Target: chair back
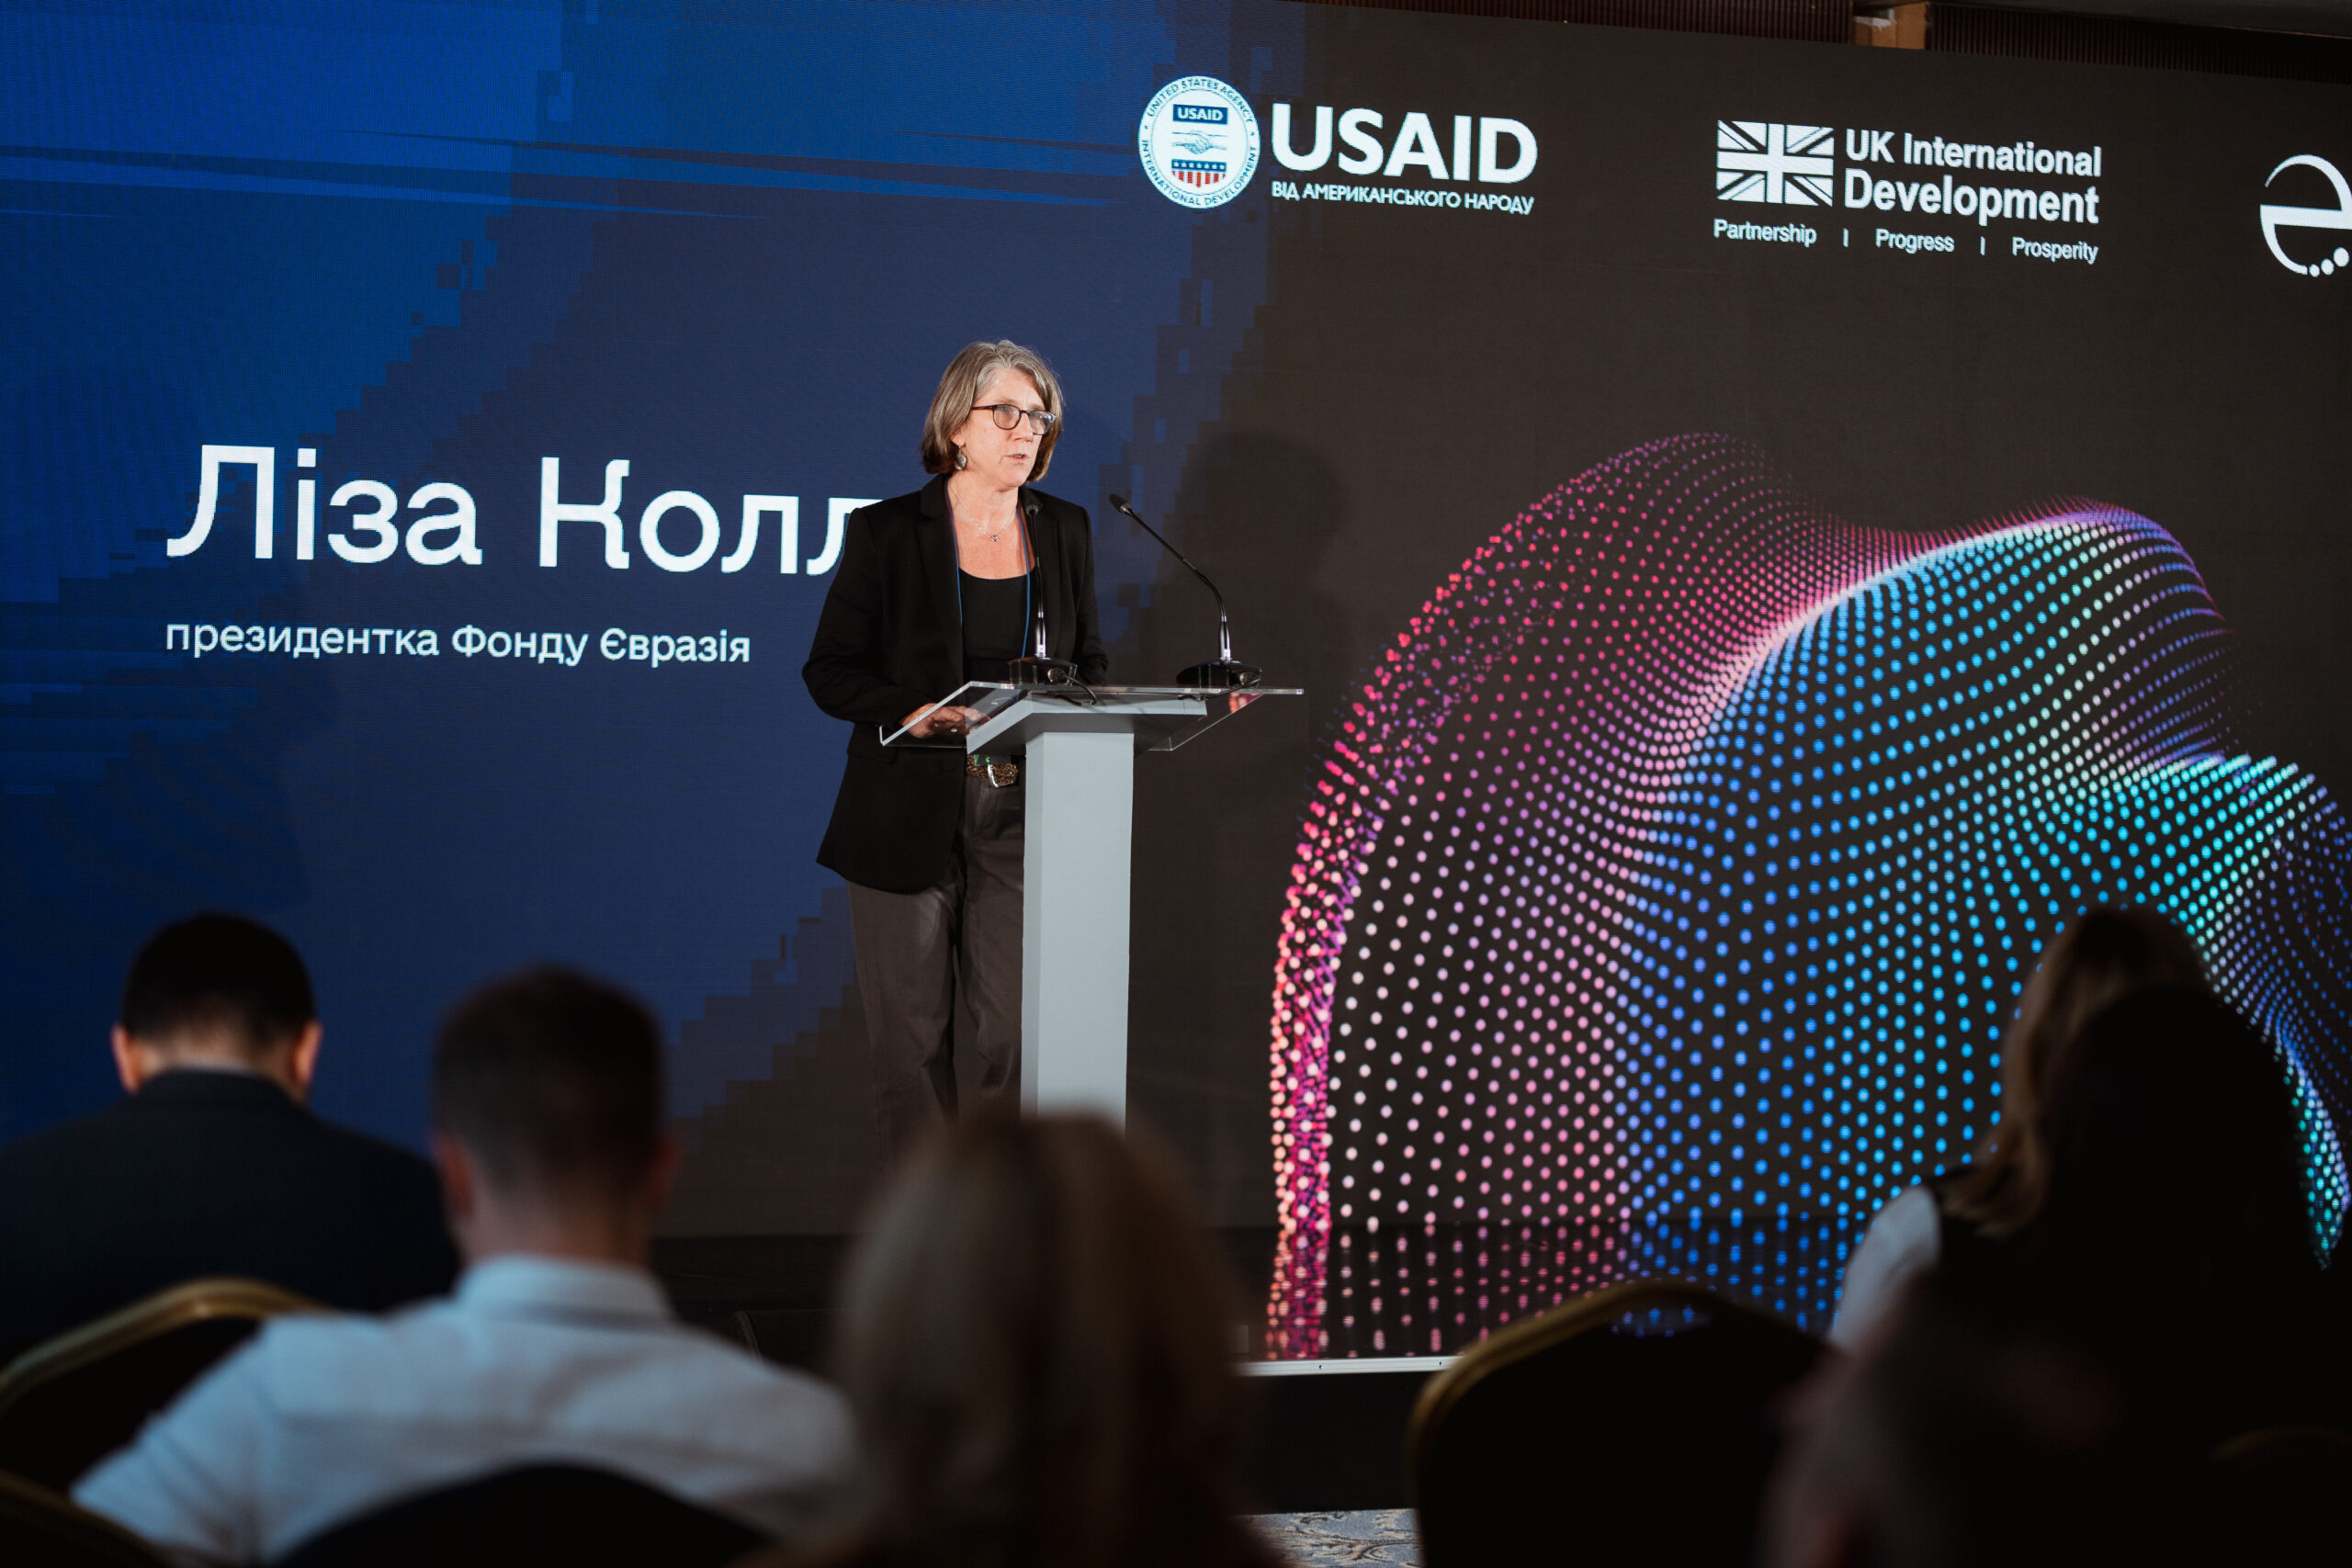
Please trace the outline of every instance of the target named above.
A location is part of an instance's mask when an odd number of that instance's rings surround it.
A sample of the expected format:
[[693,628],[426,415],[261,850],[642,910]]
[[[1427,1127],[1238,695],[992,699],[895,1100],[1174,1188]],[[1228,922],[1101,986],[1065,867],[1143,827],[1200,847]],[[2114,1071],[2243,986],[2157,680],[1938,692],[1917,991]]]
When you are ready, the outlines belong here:
[[731,1319],[736,1337],[755,1354],[773,1363],[820,1373],[827,1371],[835,1314],[831,1308],[738,1309]]
[[20,1477],[0,1472],[0,1561],[15,1568],[165,1568],[168,1559],[146,1542],[103,1517],[80,1508],[62,1495]]
[[0,1468],[62,1492],[104,1456],[129,1442],[146,1419],[271,1316],[321,1309],[306,1299],[259,1280],[209,1278],[175,1286],[29,1349],[0,1371]]
[[1661,1280],[1615,1285],[1505,1330],[1465,1351],[1425,1388],[1410,1429],[1410,1472],[1425,1568],[1474,1568],[1521,1562],[1739,1568],[1752,1560],[1762,1495],[1778,1451],[1778,1397],[1813,1367],[1825,1348],[1802,1331],[1689,1286]]
[[2352,1433],[2332,1427],[2300,1425],[2270,1427],[2242,1434],[2217,1446],[2208,1458],[2211,1486],[2210,1533],[2211,1560],[2279,1563],[2339,1560],[2345,1545],[2343,1507],[2352,1494]]
[[408,1568],[425,1562],[443,1568],[558,1562],[569,1568],[717,1568],[764,1542],[758,1531],[636,1480],[604,1470],[571,1465],[541,1465],[508,1470],[477,1481],[409,1498],[329,1529],[278,1559],[275,1568]]

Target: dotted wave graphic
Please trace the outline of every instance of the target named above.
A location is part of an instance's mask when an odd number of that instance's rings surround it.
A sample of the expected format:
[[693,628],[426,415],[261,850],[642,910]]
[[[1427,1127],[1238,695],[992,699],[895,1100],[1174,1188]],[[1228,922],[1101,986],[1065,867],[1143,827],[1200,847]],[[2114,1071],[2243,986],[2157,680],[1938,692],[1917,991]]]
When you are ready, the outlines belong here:
[[2343,926],[2352,831],[2326,792],[2290,763],[2234,755],[2223,709],[2228,635],[2190,558],[2159,525],[2121,509],[2074,500],[1939,534],[1904,535],[1853,526],[1813,507],[1754,450],[1723,437],[1684,436],[1640,448],[1578,476],[1521,514],[1450,574],[1383,657],[1321,758],[1302,829],[1276,959],[1272,1081],[1282,1247],[1269,1318],[1276,1355],[1343,1354],[1379,1295],[1419,1291],[1368,1267],[1351,1235],[1462,1224],[1516,1239],[1512,1300],[1460,1302],[1408,1337],[1435,1347],[1630,1273],[1702,1273],[1818,1326],[1848,1242],[1885,1198],[1952,1162],[1996,1115],[1999,1033],[2044,942],[2083,908],[2141,901],[2167,910],[2200,942],[2220,989],[2270,1034],[2298,1099],[2319,1236],[2338,1234],[2348,1187],[2336,1130],[2352,1101],[2344,1026],[2352,1014],[2352,935]]

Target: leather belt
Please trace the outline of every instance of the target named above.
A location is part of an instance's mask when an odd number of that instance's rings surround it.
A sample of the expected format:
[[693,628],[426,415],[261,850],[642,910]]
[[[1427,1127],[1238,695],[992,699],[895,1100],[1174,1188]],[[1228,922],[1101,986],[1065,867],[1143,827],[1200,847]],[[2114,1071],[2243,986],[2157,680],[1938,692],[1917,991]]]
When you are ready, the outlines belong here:
[[993,788],[1012,787],[1019,783],[1020,764],[1011,760],[989,758],[979,754],[967,753],[966,757],[966,771],[968,776],[982,778]]

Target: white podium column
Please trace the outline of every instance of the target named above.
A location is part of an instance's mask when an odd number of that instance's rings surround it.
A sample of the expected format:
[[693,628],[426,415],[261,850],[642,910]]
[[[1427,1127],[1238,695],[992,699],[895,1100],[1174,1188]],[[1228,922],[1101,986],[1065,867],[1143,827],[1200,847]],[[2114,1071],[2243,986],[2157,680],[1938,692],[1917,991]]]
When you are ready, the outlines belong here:
[[1132,815],[1136,738],[1121,732],[1052,732],[1036,735],[1027,742],[1025,762],[1022,1095],[1024,1110],[1091,1110],[1123,1124],[1125,1100]]

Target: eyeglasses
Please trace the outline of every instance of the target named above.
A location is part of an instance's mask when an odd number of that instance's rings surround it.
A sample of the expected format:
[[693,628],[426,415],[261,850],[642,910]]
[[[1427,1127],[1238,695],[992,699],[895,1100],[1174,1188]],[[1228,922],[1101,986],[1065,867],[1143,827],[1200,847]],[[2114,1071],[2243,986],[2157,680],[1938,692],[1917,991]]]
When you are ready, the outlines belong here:
[[1058,421],[1059,414],[1035,409],[1025,409],[1014,404],[1001,403],[993,405],[978,405],[973,412],[988,412],[998,428],[1010,431],[1015,429],[1025,416],[1033,432],[1040,435],[1048,433]]

